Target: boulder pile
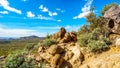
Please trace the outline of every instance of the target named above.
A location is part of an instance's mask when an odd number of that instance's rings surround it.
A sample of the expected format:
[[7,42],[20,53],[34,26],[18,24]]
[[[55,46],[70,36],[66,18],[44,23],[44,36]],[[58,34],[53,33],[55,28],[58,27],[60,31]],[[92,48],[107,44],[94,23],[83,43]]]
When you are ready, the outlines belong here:
[[54,44],[50,46],[51,47],[45,49],[45,48],[41,46],[40,48],[39,46],[38,52],[39,53],[35,56],[37,61],[40,62],[46,61],[44,62],[48,63],[46,65],[47,67],[45,68],[76,68],[81,65],[83,60],[84,60],[84,56],[80,49],[80,46],[76,43],[77,39],[77,34],[74,32],[65,32],[67,31],[63,28],[61,28],[59,32],[55,33],[52,37],[52,39],[54,39],[58,41],[58,44]]
[[54,34],[53,33],[52,39],[55,39],[56,40],[60,43],[65,43],[72,42],[76,42],[77,40],[77,36],[76,32],[72,31],[70,32],[66,32],[65,28],[62,27],[59,31],[60,32],[58,32]]

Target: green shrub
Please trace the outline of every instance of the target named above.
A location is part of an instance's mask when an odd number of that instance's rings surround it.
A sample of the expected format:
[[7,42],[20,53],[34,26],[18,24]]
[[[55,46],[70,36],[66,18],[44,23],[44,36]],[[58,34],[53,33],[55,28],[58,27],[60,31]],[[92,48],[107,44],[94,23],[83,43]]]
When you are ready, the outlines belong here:
[[48,34],[47,33],[46,39],[51,39],[52,37],[52,35]]
[[16,68],[22,64],[25,60],[23,54],[21,54],[18,52],[14,52],[8,56],[5,62],[7,63],[4,64],[4,68]]
[[34,59],[29,58],[25,57],[25,53],[17,52],[13,52],[15,53],[10,54],[7,58],[5,62],[6,62],[3,66],[3,68],[38,68],[37,63]]
[[40,67],[41,68],[46,68],[46,62],[41,62]]
[[98,39],[98,41],[94,40],[92,40],[88,43],[87,47],[88,45],[88,50],[91,52],[99,52],[104,50],[108,48],[107,44],[103,41],[99,41]]
[[25,48],[25,50],[31,51],[29,50],[33,49],[36,44],[34,43],[28,43]]
[[78,44],[81,46],[86,46],[88,43],[89,38],[89,34],[83,34],[79,36],[78,39]]
[[85,33],[89,33],[90,32],[89,25],[83,25],[78,31],[78,35],[85,34]]
[[102,34],[103,36],[103,33],[101,29],[99,28],[97,28],[93,30],[90,34],[89,40],[99,40],[99,38]]
[[95,28],[97,29],[94,29],[91,33],[79,35],[78,38],[78,42],[80,46],[84,46],[88,48],[87,49],[91,52],[98,52],[103,50],[109,47],[107,46],[111,44],[111,41],[107,38],[104,36],[104,32],[99,28]]
[[42,44],[42,46],[49,46],[53,44],[54,44],[58,43],[54,40],[50,39],[48,39],[44,40],[44,42]]
[[103,41],[108,45],[112,44],[112,43],[109,38],[107,38],[102,35],[101,35],[99,39]]
[[24,63],[23,64],[18,67],[20,68],[38,68],[37,62],[33,59],[31,58],[26,58]]

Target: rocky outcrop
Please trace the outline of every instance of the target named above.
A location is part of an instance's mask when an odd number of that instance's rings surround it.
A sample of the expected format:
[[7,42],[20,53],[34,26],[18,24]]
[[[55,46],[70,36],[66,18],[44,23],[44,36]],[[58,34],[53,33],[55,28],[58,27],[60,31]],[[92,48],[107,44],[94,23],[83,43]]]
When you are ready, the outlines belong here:
[[108,10],[105,12],[104,17],[106,19],[108,28],[110,29],[112,33],[119,34],[120,34],[120,6],[114,6],[112,7]]
[[[39,62],[44,61],[48,62],[46,63],[48,64],[53,68],[76,68],[81,65],[83,60],[84,60],[84,56],[81,51],[80,48],[79,44],[78,46],[77,43],[70,43],[72,44],[62,43],[63,44],[60,43],[56,45],[51,45],[49,48],[45,49],[45,50],[40,47],[38,53],[37,57],[36,55],[36,60]],[[48,68],[50,68],[49,66]]]
[[52,39],[54,39],[58,41],[61,39],[63,39],[64,36],[66,32],[65,28],[61,27],[63,28],[60,28],[59,32],[56,33],[52,35]]
[[72,31],[70,32],[66,32],[65,28],[62,27],[59,31],[60,32],[58,32],[54,34],[53,33],[52,39],[55,39],[56,40],[60,43],[65,43],[72,42],[76,42],[77,40],[77,36],[76,32]]

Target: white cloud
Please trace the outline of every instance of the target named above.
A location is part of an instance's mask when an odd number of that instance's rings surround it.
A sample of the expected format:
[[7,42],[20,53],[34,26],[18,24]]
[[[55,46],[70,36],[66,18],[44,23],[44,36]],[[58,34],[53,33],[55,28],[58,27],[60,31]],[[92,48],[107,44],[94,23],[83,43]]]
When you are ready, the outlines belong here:
[[66,11],[59,8],[56,8],[56,10],[61,12],[62,13]]
[[43,9],[43,5],[41,5],[40,4],[39,9]]
[[40,5],[39,8],[42,12],[47,12],[49,16],[57,16],[59,14],[57,12],[53,12],[48,9],[49,8],[42,6],[44,5]]
[[27,17],[35,17],[35,15],[30,11],[27,12]]
[[[91,3],[92,5],[93,0],[87,0],[87,3],[86,3],[82,9],[82,13],[81,13],[78,15],[74,17],[73,18],[73,19],[84,18],[90,13]],[[86,1],[86,0],[85,0],[85,1]]]
[[33,35],[40,36],[42,37],[47,35],[46,34],[42,32],[39,32],[34,30],[22,29],[7,29],[0,27],[0,37],[20,37]]
[[59,14],[57,12],[53,12],[53,13],[49,11],[48,14],[50,16],[57,16]]
[[41,10],[44,12],[48,12],[48,8],[45,7]]
[[53,12],[53,16],[59,15],[57,13],[57,12]]
[[20,14],[22,14],[21,10],[19,10],[9,6],[9,2],[6,0],[0,0],[0,7],[2,7],[7,10]]
[[46,20],[54,20],[54,19],[50,17],[47,17],[40,15],[39,14],[37,18],[36,16],[37,19]]
[[57,20],[57,22],[61,22],[63,20]]
[[48,12],[49,17],[50,16],[53,16],[52,12]]
[[0,14],[8,14],[8,11],[0,11]]

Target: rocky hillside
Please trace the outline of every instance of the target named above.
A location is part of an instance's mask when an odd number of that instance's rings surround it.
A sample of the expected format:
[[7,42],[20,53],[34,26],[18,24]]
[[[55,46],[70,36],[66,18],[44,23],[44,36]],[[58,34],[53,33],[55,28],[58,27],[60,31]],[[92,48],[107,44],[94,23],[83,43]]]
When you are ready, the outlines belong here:
[[119,12],[120,7],[114,4],[111,4],[111,5],[107,6],[107,11],[102,11],[104,12],[104,16],[100,17],[101,16],[97,17],[96,16],[93,12],[93,11],[86,17],[89,24],[86,25],[82,27],[81,28],[78,32],[70,31],[72,32],[67,32],[65,28],[62,27],[58,32],[54,34],[49,36],[43,41],[38,43],[39,44],[35,46],[28,46],[26,52],[21,54],[17,54],[10,56],[7,57],[11,59],[7,59],[4,66],[2,67],[7,68],[30,68],[120,68],[120,29],[119,31],[120,23],[120,10]]
[[[34,58],[36,58],[37,61],[40,62],[46,61],[46,68],[119,68],[120,66],[120,49],[117,45],[117,47],[112,45],[111,44],[110,49],[104,52],[95,54],[93,53],[89,53],[91,52],[86,51],[86,48],[82,47],[77,43],[76,44],[76,39],[77,37],[75,33],[73,32],[68,32],[67,34],[64,28],[61,28],[59,32],[55,33],[52,37],[53,39],[57,39],[58,41],[58,43],[56,44],[54,44],[47,48],[43,47],[39,47],[38,52],[39,53],[35,55]],[[64,33],[65,34],[61,35],[63,32],[61,31],[64,31]],[[56,38],[55,36],[56,36],[58,35],[60,36]]]

